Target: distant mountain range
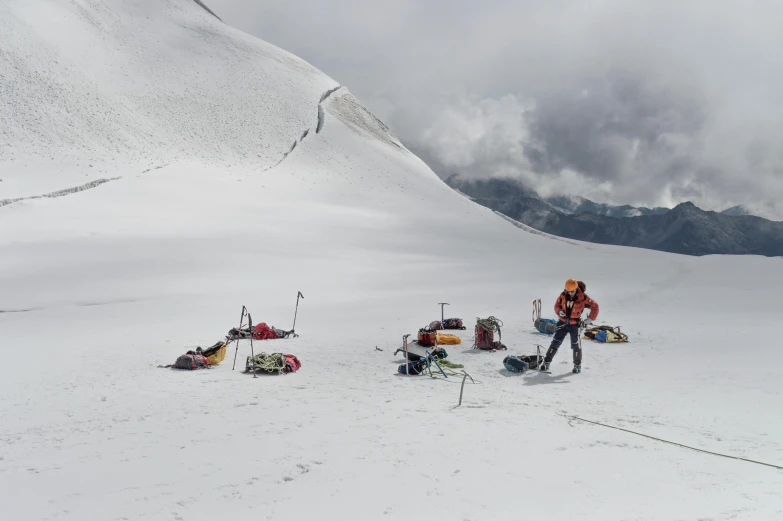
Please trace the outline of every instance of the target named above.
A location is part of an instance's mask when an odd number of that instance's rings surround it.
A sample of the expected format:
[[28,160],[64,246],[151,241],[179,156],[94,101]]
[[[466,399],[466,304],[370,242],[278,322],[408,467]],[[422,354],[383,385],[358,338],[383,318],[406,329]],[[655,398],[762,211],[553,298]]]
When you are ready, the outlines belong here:
[[783,223],[749,215],[746,208],[738,206],[720,212],[704,211],[687,201],[671,209],[605,205],[582,198],[561,196],[542,198],[534,191],[511,179],[468,180],[454,175],[446,179],[447,184],[480,204],[543,232],[562,237],[597,243],[630,246],[690,255],[727,254],[752,254],[768,256],[783,256]]

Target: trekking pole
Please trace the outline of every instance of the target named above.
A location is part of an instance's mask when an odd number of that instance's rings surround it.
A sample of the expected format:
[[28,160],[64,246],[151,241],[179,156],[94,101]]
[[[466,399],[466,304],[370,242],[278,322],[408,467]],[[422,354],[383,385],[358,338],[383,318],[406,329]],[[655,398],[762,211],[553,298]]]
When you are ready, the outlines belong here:
[[[299,291],[298,290],[296,305],[295,316],[292,331],[293,333],[295,330],[295,324],[298,311],[298,304],[300,296],[303,300],[303,294]],[[297,335],[294,333],[295,336],[299,336]]]
[[541,355],[541,348],[544,347],[536,343],[537,350],[536,369],[538,370],[543,364],[543,359]]
[[241,332],[243,321],[244,323],[244,318],[246,314],[246,306],[243,305],[242,310],[241,316],[240,323],[237,329],[237,338],[235,338],[236,345],[234,363],[232,367],[232,372],[235,368],[236,358],[238,353],[239,341],[240,340],[239,336]]
[[442,313],[441,328],[445,330],[446,329],[445,327],[444,310],[444,306],[447,305],[451,305],[448,303],[444,303],[446,302],[437,304],[441,306]]
[[254,357],[253,335],[253,331],[252,318],[249,312],[248,314],[248,318],[250,330],[251,359],[253,366],[253,370],[254,378],[257,378],[256,373],[256,365]]
[[410,335],[411,334],[407,334],[403,336],[403,344],[405,352],[406,363],[405,368],[405,374],[410,376],[409,367],[408,345],[407,339]]

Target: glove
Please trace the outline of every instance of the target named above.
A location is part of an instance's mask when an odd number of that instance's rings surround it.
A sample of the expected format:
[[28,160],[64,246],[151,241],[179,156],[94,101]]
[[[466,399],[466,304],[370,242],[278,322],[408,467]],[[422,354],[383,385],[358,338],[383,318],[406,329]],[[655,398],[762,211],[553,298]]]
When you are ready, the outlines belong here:
[[566,316],[564,311],[561,310],[559,313],[560,318],[561,317],[565,317]]
[[583,322],[585,326],[588,326],[592,324],[593,322],[589,317],[585,319],[584,322]]

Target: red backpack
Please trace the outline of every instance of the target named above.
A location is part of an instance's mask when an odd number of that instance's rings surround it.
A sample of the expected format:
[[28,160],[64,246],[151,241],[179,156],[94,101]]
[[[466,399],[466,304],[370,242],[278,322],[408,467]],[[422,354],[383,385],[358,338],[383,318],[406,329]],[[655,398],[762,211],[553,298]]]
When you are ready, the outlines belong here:
[[278,339],[278,335],[265,323],[262,322],[254,326],[252,334],[252,339],[256,340]]
[[[484,350],[493,350],[508,349],[505,345],[501,343],[502,335],[501,330],[502,322],[494,317],[490,316],[489,318],[485,319],[478,318],[475,328],[474,348]],[[494,337],[495,330],[499,335],[499,340],[495,342]]]

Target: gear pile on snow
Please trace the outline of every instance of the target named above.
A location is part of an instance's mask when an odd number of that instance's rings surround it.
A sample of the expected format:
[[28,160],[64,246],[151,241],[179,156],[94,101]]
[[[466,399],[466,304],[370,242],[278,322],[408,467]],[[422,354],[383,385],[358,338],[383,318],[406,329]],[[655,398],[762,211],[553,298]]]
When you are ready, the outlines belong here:
[[283,374],[295,372],[301,367],[301,363],[296,356],[291,354],[275,353],[270,354],[260,353],[253,356],[248,356],[246,362],[245,373],[257,373],[261,372]]

